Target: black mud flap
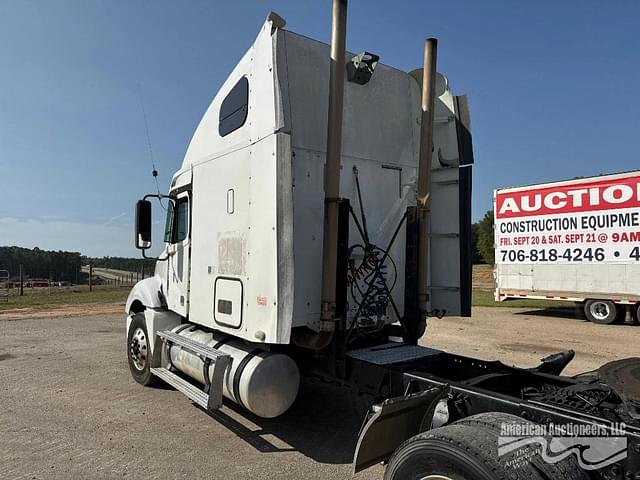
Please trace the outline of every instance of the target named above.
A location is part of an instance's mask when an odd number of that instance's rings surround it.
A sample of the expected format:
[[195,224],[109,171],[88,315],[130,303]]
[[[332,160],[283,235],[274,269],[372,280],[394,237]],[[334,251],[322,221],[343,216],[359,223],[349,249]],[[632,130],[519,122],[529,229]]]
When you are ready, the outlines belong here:
[[360,432],[353,460],[354,473],[357,473],[375,464],[389,459],[396,448],[406,440],[421,432],[421,428],[429,421],[439,401],[447,396],[449,392],[449,386],[445,385],[414,394],[388,399],[381,403],[372,407],[365,420]]

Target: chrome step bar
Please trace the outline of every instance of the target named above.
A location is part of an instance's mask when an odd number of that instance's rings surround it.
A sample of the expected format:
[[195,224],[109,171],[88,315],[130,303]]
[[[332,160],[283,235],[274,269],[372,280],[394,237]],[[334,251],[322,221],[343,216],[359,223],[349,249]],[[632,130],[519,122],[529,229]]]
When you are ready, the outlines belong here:
[[[218,410],[222,405],[224,378],[227,369],[230,363],[230,356],[220,351],[171,331],[159,331],[156,335],[156,339],[153,358],[151,366],[151,373],[155,375],[184,394],[198,405],[210,411]],[[169,370],[168,350],[173,345],[179,346],[199,356],[205,365],[203,375],[206,382],[203,390],[192,384],[178,375]],[[166,366],[163,366],[163,351],[166,358]],[[213,371],[211,376],[211,367]]]
[[151,372],[158,377],[181,392],[197,404],[206,409],[209,409],[209,396],[202,390],[165,368],[159,367],[161,368],[151,368]]

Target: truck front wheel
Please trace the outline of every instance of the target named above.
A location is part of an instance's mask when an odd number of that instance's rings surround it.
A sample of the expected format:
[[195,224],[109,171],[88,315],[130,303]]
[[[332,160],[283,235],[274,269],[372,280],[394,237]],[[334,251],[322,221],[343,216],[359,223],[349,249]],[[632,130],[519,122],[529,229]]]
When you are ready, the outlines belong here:
[[609,300],[586,300],[584,308],[586,318],[593,323],[602,324],[614,324],[619,318],[619,312],[615,303]]
[[129,329],[127,340],[127,356],[130,369],[132,376],[136,382],[146,386],[152,385],[158,379],[150,372],[151,360],[151,341],[148,336],[145,319],[143,313],[138,313],[133,315]]

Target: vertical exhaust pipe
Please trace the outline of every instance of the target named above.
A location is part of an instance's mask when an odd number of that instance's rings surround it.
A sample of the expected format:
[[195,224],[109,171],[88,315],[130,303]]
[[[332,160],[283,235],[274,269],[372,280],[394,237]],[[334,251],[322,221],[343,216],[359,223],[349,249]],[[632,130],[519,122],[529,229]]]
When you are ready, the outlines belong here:
[[330,75],[325,178],[325,188],[322,278],[320,327],[320,332],[316,334],[301,331],[295,332],[293,340],[296,345],[315,350],[324,349],[330,344],[334,334],[336,318],[336,293],[338,250],[338,206],[341,160],[344,80],[346,67],[345,56],[347,9],[347,0],[333,0],[332,9],[332,23]]
[[422,88],[420,144],[417,195],[419,225],[418,244],[418,305],[420,318],[424,318],[427,312],[427,306],[429,301],[428,280],[429,260],[430,208],[431,174],[433,151],[433,135],[436,69],[437,41],[434,37],[425,40]]
[[333,331],[335,327],[336,295],[336,278],[338,239],[338,204],[340,177],[344,86],[345,68],[345,53],[347,10],[347,0],[333,0],[330,77],[325,180],[325,199],[322,282],[321,299],[321,330],[326,331]]

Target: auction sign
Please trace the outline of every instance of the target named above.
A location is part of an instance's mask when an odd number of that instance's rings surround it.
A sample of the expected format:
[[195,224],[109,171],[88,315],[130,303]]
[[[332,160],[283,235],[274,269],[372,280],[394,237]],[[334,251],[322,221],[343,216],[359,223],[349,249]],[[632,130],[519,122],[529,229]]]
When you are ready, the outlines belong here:
[[640,172],[625,173],[535,186],[497,190],[495,194],[495,235],[496,263],[510,264],[561,263],[635,263],[640,261]]

